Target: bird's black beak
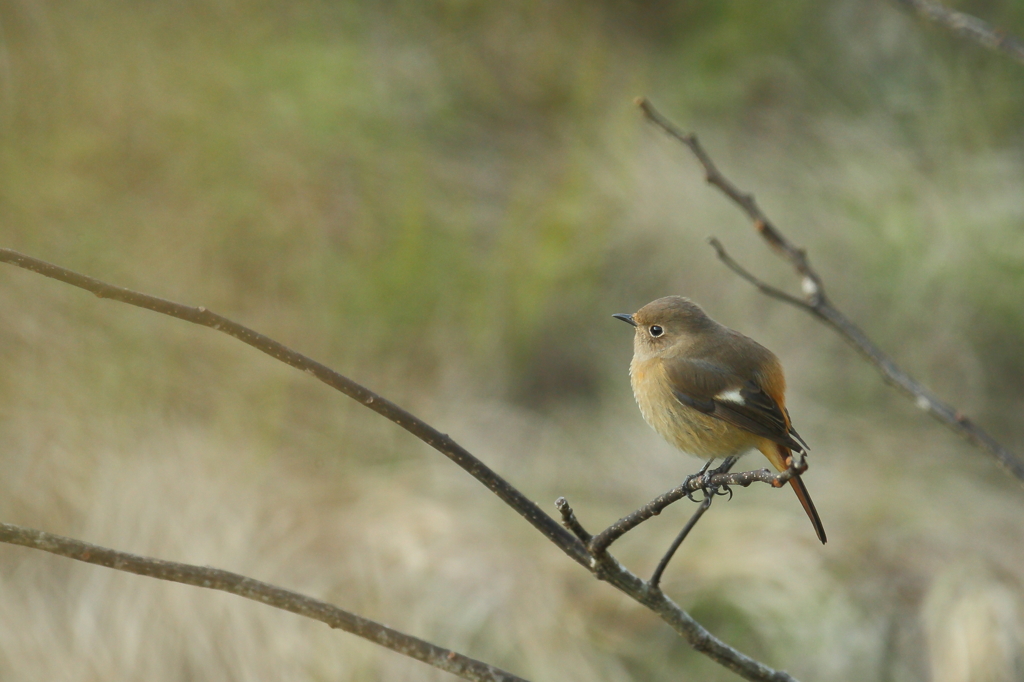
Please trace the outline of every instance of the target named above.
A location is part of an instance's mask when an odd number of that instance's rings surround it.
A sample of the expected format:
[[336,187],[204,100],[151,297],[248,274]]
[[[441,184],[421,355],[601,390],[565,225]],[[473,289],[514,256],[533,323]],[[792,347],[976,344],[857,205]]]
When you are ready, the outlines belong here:
[[613,314],[612,317],[623,321],[635,327],[638,325],[634,320],[632,315],[628,314]]

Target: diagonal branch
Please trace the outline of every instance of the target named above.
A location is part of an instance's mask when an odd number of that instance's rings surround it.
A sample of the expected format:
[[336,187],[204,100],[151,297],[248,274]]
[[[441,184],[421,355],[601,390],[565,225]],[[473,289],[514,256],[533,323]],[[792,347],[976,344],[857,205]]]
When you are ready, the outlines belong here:
[[41,550],[80,561],[158,579],[226,592],[325,623],[330,627],[343,630],[462,678],[476,682],[528,682],[522,678],[485,663],[444,648],[351,613],[325,602],[257,580],[223,570],[149,558],[110,549],[58,535],[0,522],[0,541]]
[[718,188],[738,205],[752,220],[755,228],[772,248],[792,266],[800,277],[805,299],[801,300],[766,284],[744,269],[729,256],[717,239],[711,242],[721,261],[765,294],[805,310],[833,328],[878,369],[886,382],[900,390],[914,401],[917,406],[975,446],[991,455],[1009,474],[1024,483],[1024,462],[956,408],[940,400],[937,396],[902,369],[855,324],[833,305],[825,293],[823,281],[811,266],[804,250],[795,246],[770,222],[757,205],[752,195],[744,194],[722,175],[693,134],[685,134],[659,113],[646,98],[638,98],[637,103],[648,119],[688,147],[704,168],[707,181]]
[[257,332],[201,307],[191,307],[113,285],[19,253],[9,249],[0,249],[0,260],[89,291],[101,298],[108,298],[221,331],[289,365],[308,373],[400,426],[446,456],[477,479],[529,522],[571,558],[585,567],[598,578],[609,583],[658,615],[696,650],[744,678],[758,682],[795,682],[794,678],[784,671],[775,670],[727,645],[708,631],[658,588],[650,585],[624,567],[607,552],[594,556],[577,536],[561,526],[528,498],[452,439],[398,406],[339,373]]
[[214,329],[234,337],[276,359],[311,375],[395,423],[443,454],[476,478],[576,561],[586,566],[589,558],[583,545],[533,502],[452,439],[397,405],[333,370],[255,331],[201,307],[191,307],[113,285],[7,249],[0,249],[0,260],[89,291],[98,297],[115,300]]
[[1024,64],[1024,44],[1018,39],[1004,31],[996,28],[987,22],[968,14],[947,8],[932,0],[893,0],[919,15],[948,29],[959,36],[979,44],[985,47],[1005,54],[1020,64]]

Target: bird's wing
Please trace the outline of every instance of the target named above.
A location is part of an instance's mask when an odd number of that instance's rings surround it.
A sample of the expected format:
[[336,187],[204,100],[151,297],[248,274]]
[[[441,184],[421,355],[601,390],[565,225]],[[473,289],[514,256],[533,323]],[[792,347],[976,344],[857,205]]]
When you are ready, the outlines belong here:
[[786,410],[753,380],[740,377],[711,362],[678,358],[669,363],[668,377],[675,397],[682,404],[799,452],[806,452],[806,446],[792,428]]

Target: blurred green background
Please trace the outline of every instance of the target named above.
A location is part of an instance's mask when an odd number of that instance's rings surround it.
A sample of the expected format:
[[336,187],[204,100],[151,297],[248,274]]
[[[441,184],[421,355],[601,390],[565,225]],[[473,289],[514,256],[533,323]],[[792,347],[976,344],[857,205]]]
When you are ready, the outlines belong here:
[[[89,3],[7,0],[0,4],[0,243],[121,286],[212,309],[261,331],[394,399],[456,438],[546,508],[563,493],[592,530],[630,511],[697,469],[645,427],[628,388],[631,331],[610,317],[672,292],[692,296],[714,317],[775,349],[787,369],[793,419],[813,449],[807,480],[831,540],[821,548],[792,494],[748,488],[707,515],[666,574],[665,589],[717,634],[742,650],[803,679],[995,681],[1024,678],[1024,492],[988,459],[919,412],[834,334],[803,314],[762,297],[716,262],[705,238],[717,235],[740,261],[771,282],[795,290],[794,276],[760,242],[741,213],[710,187],[687,152],[644,122],[632,99],[644,94],[685,129],[696,131],[717,162],[813,259],[837,304],[902,365],[1019,453],[1024,446],[1024,68],[876,0],[724,2],[268,2],[236,0]],[[120,305],[10,267],[0,269],[1,517],[120,549],[221,567],[308,593],[536,680],[730,680],[736,677],[697,655],[651,614],[589,577],[468,476],[404,432],[312,380],[214,332]],[[415,680],[452,678],[322,626],[229,597],[119,574],[10,546],[0,550],[0,677],[13,680],[202,679]],[[693,506],[683,502],[615,545],[618,557],[648,575]],[[1024,3],[978,0],[954,5],[1022,36]]]

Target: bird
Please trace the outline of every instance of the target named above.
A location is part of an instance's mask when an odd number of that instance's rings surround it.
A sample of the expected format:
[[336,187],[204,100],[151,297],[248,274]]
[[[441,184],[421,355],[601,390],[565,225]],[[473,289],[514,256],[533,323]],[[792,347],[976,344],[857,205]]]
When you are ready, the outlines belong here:
[[[708,460],[703,472],[716,458],[735,457],[757,448],[780,473],[790,467],[793,451],[806,456],[808,446],[793,427],[785,403],[785,379],[781,363],[774,353],[750,338],[711,319],[698,304],[683,296],[667,296],[650,302],[635,313],[613,315],[635,327],[633,357],[629,368],[632,390],[644,419],[656,432],[681,451]],[[822,544],[827,541],[822,522],[800,475],[788,479]]]

